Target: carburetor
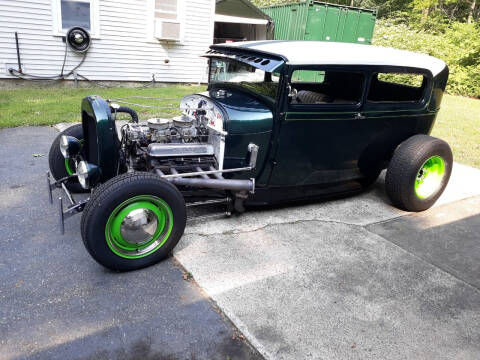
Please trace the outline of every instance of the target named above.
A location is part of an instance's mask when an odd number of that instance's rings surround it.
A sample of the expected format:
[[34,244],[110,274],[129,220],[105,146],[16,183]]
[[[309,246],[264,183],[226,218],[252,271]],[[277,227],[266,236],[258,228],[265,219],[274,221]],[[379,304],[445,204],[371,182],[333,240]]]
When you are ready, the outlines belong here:
[[125,132],[129,141],[138,143],[142,146],[146,146],[151,143],[180,143],[201,142],[201,137],[206,136],[207,132],[206,128],[196,118],[186,115],[182,115],[170,119],[166,118],[153,118],[146,121],[148,122],[139,124],[133,123],[128,123]]

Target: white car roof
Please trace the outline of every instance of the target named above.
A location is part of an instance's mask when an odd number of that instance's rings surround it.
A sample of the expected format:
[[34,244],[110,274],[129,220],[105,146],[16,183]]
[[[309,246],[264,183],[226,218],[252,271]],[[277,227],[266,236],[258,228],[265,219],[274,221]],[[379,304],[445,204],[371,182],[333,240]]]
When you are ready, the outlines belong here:
[[287,59],[287,63],[291,65],[379,65],[393,66],[412,67],[430,70],[434,77],[447,66],[442,60],[428,55],[402,50],[371,45],[321,41],[299,41],[267,40],[265,41],[254,41],[219,44],[214,45],[216,49],[224,48],[237,48],[241,49],[265,52],[277,55]]

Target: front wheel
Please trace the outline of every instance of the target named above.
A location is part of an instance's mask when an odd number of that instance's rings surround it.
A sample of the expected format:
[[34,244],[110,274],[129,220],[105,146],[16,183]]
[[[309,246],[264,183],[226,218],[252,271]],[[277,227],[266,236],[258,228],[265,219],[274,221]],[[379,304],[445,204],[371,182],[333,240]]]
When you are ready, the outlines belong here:
[[440,139],[425,135],[416,135],[401,143],[395,151],[388,167],[385,182],[387,194],[394,204],[398,207],[405,210],[418,212],[430,208],[440,196],[443,192],[449,180],[451,174],[453,162],[453,158],[451,150],[448,144],[444,141]]
[[134,270],[155,264],[168,256],[183,234],[186,223],[186,209],[184,199],[182,195],[175,186],[153,174],[147,173],[130,173],[115,177],[103,184],[94,192],[83,213],[81,227],[83,240],[86,248],[92,257],[100,264],[110,269],[118,271],[125,271]]

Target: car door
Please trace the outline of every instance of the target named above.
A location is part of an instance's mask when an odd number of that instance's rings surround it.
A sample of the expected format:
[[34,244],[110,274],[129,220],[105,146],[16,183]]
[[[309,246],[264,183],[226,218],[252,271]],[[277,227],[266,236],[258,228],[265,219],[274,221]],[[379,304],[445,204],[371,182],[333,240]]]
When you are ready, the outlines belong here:
[[370,73],[366,69],[359,67],[315,67],[309,66],[292,68],[288,73],[290,94],[289,99],[284,105],[284,110],[281,114],[274,159],[275,163],[269,183],[271,187],[284,186],[319,185],[323,187],[335,186],[359,179],[374,171],[371,164],[363,166],[362,156],[372,140],[382,134],[383,123],[373,118],[366,118],[362,112],[365,94]]
[[363,108],[363,113],[369,123],[377,123],[377,127],[381,128],[381,136],[371,140],[370,148],[375,147],[376,153],[382,153],[391,154],[399,143],[416,134],[429,134],[437,111],[428,109],[428,94],[431,94],[432,82],[432,77],[431,73],[423,69],[400,67],[383,66],[372,69],[370,77],[369,87]]

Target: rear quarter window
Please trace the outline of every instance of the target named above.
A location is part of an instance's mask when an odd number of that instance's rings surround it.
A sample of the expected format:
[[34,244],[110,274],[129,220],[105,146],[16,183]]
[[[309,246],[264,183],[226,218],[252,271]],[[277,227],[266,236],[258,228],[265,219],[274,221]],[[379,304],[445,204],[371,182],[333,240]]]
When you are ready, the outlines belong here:
[[372,78],[368,94],[367,101],[379,103],[386,102],[410,102],[414,103],[422,101],[426,84],[426,78],[423,74],[413,73],[375,73]]

